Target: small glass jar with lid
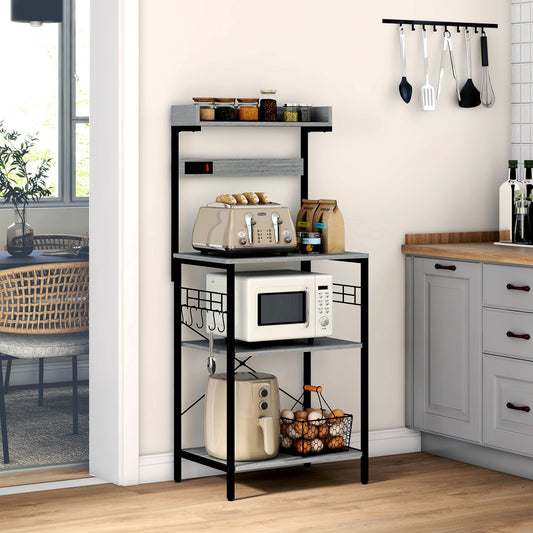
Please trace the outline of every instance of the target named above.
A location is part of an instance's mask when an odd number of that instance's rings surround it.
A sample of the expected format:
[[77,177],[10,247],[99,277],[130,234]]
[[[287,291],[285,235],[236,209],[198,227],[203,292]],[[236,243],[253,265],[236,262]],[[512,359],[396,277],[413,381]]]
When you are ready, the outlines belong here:
[[302,122],[312,122],[311,118],[312,106],[311,104],[299,104],[299,110],[298,108],[299,114],[299,120]]
[[199,117],[201,121],[211,121],[215,120],[215,99],[207,97],[196,97],[192,99],[199,108]]
[[236,120],[235,98],[215,98],[215,120],[220,121],[231,121]]
[[257,121],[259,118],[259,98],[238,98],[237,103],[238,119],[241,121]]
[[283,121],[286,122],[298,122],[298,104],[290,103],[288,103],[283,106]]
[[265,121],[277,121],[277,101],[273,98],[277,91],[275,90],[269,89],[267,90],[260,90],[262,97],[260,101],[260,120]]

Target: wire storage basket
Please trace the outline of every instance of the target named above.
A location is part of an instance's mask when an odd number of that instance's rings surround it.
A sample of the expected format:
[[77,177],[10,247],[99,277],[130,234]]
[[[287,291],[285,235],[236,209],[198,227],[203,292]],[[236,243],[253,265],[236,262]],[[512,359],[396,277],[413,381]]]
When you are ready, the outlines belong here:
[[[280,447],[283,451],[301,456],[340,452],[349,450],[353,415],[344,413],[341,409],[332,409],[322,396],[322,388],[319,386],[305,385],[303,390],[317,392],[320,408],[315,409],[309,408],[304,411],[302,401],[303,393],[290,409],[282,410],[280,418]],[[298,404],[303,409],[294,410]]]

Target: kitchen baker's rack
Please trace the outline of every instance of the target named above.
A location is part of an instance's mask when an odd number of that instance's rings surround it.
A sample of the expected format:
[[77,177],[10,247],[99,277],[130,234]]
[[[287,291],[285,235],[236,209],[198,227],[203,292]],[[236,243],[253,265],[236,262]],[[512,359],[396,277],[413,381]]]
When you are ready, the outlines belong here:
[[[184,449],[182,445],[182,418],[201,398],[182,411],[182,349],[187,348],[208,352],[209,345],[206,339],[189,341],[182,338],[182,320],[174,320],[174,478],[176,482],[182,481],[182,458],[226,473],[227,500],[235,499],[235,474],[241,472],[360,459],[360,481],[366,485],[368,478],[368,254],[353,252],[334,254],[303,255],[294,253],[239,257],[179,251],[179,185],[181,177],[206,175],[203,169],[209,168],[209,176],[215,178],[219,176],[298,176],[300,180],[300,199],[308,198],[308,137],[311,132],[332,132],[331,107],[312,107],[311,122],[211,121],[200,121],[198,105],[172,106],[171,119],[171,164],[172,192],[171,196],[172,234],[172,278],[174,289],[174,317],[181,316],[182,308],[193,313],[213,303],[208,291],[182,287],[183,267],[220,269],[226,272],[227,291],[222,300],[226,306],[225,317],[226,339],[215,339],[213,350],[214,355],[225,355],[227,359],[226,436],[227,460],[216,459],[208,455],[204,447]],[[303,354],[303,383],[311,383],[311,353],[316,352],[357,348],[360,355],[360,447],[326,455],[298,456],[281,453],[271,460],[235,462],[235,371],[241,366],[252,368],[246,363],[250,357],[278,352]],[[360,310],[360,342],[329,337],[269,343],[242,343],[235,340],[235,272],[242,265],[260,265],[265,269],[291,263],[305,272],[311,272],[311,262],[324,260],[342,262],[359,266],[360,285],[334,283],[334,300],[338,303],[358,306]],[[187,165],[179,156],[179,140],[182,133],[201,132],[206,127],[234,127],[257,128],[269,127],[296,128],[300,135],[300,158],[288,159],[207,159],[195,160],[193,165]],[[309,407],[311,403],[311,392],[304,393],[304,405]]]

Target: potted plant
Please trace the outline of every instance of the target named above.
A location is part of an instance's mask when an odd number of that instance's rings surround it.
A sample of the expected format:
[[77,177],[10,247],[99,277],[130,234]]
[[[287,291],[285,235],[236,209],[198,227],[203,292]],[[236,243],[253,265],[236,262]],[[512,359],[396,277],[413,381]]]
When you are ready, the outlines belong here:
[[12,255],[30,255],[33,250],[33,229],[26,221],[26,208],[29,203],[51,195],[51,190],[46,187],[45,180],[51,164],[51,158],[44,158],[33,162],[32,150],[38,138],[30,134],[21,140],[21,133],[5,130],[3,121],[0,121],[0,197],[4,197],[4,203],[12,203],[15,209],[15,222],[8,228],[7,237],[7,251]]

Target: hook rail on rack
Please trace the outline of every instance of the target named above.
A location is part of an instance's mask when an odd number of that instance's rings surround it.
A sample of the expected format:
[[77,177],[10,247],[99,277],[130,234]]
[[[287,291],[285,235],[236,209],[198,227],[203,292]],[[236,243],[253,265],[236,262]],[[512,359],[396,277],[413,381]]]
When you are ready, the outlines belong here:
[[433,31],[437,31],[437,26],[444,26],[447,31],[448,27],[456,26],[458,33],[461,28],[473,28],[476,34],[480,28],[483,32],[487,28],[498,28],[498,24],[473,22],[457,22],[443,21],[421,20],[399,19],[382,19],[382,23],[388,24],[411,25],[412,30],[414,31],[416,26],[433,26]]

